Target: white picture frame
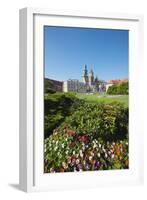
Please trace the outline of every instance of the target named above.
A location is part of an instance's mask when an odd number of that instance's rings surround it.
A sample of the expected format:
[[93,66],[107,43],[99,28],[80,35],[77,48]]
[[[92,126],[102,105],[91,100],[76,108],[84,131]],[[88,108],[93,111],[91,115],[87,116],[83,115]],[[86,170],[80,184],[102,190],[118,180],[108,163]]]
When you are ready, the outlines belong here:
[[[60,189],[87,188],[91,187],[119,185],[131,185],[143,183],[143,132],[142,128],[143,118],[140,107],[141,101],[139,97],[141,93],[140,87],[142,83],[141,80],[143,64],[143,17],[139,15],[119,14],[85,12],[77,11],[56,11],[45,9],[24,8],[20,10],[20,140],[19,144],[20,160],[19,164],[20,168],[20,189],[27,192],[55,190]],[[130,31],[129,38],[129,69],[130,91],[130,97],[129,108],[130,116],[129,121],[130,153],[129,151],[130,166],[128,170],[112,170],[96,172],[76,173],[63,173],[43,174],[43,91],[43,66],[43,53],[43,33],[42,27],[45,25],[83,27],[95,27],[115,29],[125,29]]]

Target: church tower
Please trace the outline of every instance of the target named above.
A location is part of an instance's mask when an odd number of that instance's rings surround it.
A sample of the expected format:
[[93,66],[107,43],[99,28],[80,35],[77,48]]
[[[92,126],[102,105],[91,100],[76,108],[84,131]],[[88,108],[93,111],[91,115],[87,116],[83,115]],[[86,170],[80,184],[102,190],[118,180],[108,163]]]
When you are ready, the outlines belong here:
[[94,73],[92,69],[91,70],[89,74],[89,84],[90,86],[94,85]]
[[88,73],[87,66],[85,64],[83,72],[82,79],[85,84],[88,84]]

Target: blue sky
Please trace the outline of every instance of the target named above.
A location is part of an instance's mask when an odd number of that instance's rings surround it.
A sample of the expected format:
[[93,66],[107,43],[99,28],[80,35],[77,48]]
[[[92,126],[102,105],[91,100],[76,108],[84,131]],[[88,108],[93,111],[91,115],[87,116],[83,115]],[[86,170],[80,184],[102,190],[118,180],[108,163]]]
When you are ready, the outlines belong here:
[[105,80],[118,79],[128,78],[128,48],[129,32],[126,30],[95,29],[83,28],[55,27],[45,26],[44,29],[44,57],[45,77],[57,80],[77,79],[82,80],[82,73],[84,65],[86,64],[89,71],[92,67],[95,76],[97,75],[99,79]]

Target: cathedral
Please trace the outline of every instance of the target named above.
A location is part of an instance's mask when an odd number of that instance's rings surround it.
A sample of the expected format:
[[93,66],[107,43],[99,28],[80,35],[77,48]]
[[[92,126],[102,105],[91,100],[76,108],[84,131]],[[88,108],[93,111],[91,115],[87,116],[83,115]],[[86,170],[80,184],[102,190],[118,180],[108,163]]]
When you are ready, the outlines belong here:
[[70,79],[66,81],[63,82],[63,91],[66,92],[71,92],[88,93],[97,93],[95,92],[104,93],[106,90],[106,85],[105,81],[99,80],[97,76],[95,77],[94,78],[94,73],[92,69],[91,69],[89,73],[88,72],[87,67],[85,64],[83,71],[82,77],[82,81],[80,81],[76,79]]
[[105,92],[106,88],[105,90],[105,82],[101,80],[99,80],[97,76],[95,77],[94,78],[94,73],[92,69],[90,71],[88,75],[87,65],[85,65],[84,68],[82,78],[83,83],[86,85],[87,91],[88,92],[94,92],[92,93],[99,92]]

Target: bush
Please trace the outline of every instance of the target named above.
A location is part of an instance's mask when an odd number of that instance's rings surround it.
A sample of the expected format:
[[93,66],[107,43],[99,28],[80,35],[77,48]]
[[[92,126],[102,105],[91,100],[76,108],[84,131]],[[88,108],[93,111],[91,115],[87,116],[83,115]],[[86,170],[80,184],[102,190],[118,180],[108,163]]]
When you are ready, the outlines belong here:
[[44,103],[44,134],[45,138],[52,134],[53,130],[56,128],[64,121],[65,117],[69,116],[73,111],[75,109],[76,109],[81,101],[82,100],[77,99],[74,93],[63,93],[55,92],[57,93],[49,94],[45,94]]
[[112,95],[128,95],[128,89],[129,91],[128,87],[128,83],[123,83],[121,84],[115,84],[109,87],[107,91],[107,94]]
[[50,88],[46,88],[45,91],[45,93],[53,94],[57,92],[56,91]]
[[77,135],[81,136],[86,135],[89,137],[96,138],[100,138],[107,141],[114,140],[123,139],[127,138],[128,130],[128,108],[125,108],[122,104],[114,102],[115,103],[104,103],[92,104],[84,103],[80,106],[76,110],[71,116],[67,117],[63,123],[61,124],[60,129],[64,129],[66,128],[76,132]]

